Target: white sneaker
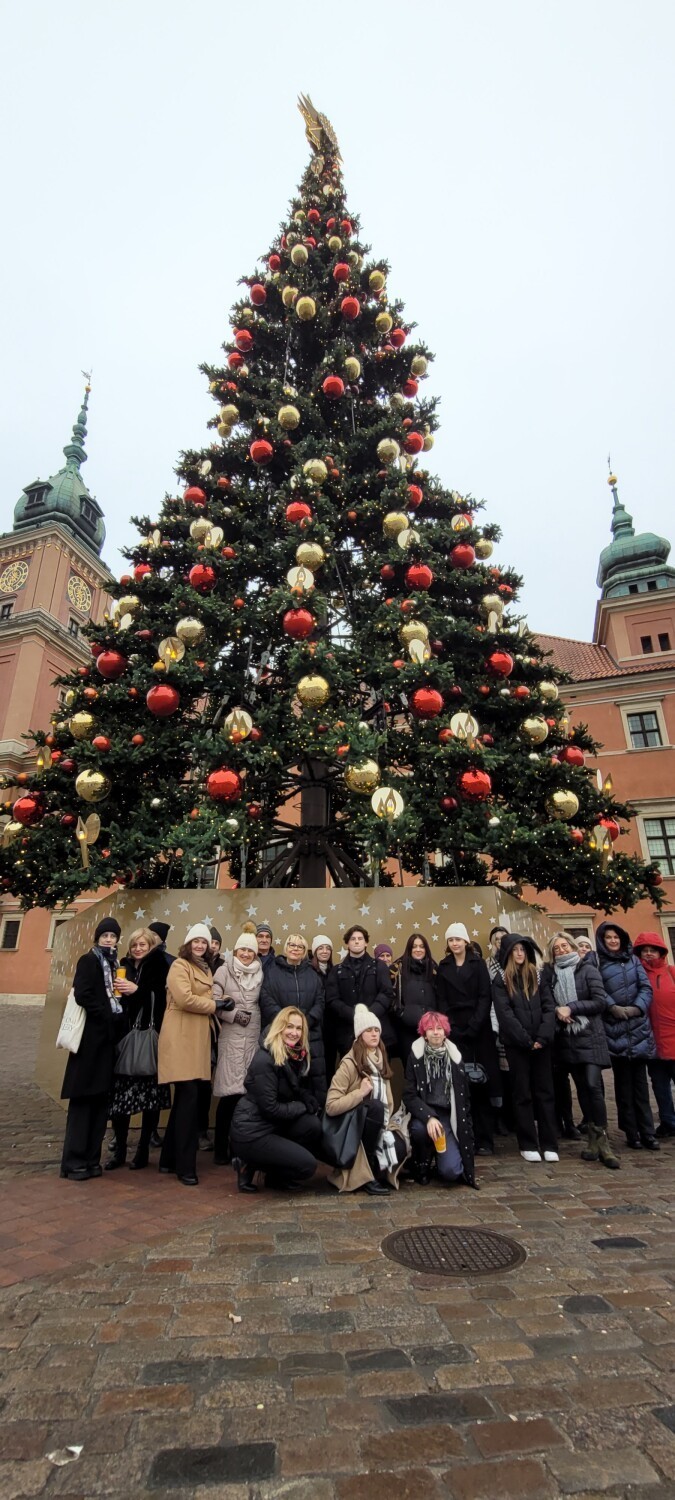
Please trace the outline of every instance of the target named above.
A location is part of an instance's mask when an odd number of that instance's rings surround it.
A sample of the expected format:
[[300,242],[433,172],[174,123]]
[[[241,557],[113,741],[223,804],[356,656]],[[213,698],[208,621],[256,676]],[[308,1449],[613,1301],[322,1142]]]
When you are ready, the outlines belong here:
[[542,1158],[540,1153],[537,1151],[521,1151],[520,1154],[523,1159],[529,1162],[541,1162]]
[[544,1161],[549,1162],[555,1162],[559,1161],[559,1156],[557,1152],[551,1151],[544,1151]]

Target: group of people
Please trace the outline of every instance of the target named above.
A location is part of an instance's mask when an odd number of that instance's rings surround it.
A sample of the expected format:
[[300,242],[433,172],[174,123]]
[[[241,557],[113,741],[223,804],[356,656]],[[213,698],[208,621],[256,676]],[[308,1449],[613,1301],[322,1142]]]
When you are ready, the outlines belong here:
[[[160,1146],[159,1170],[195,1187],[199,1146],[212,1147],[217,1166],[233,1165],[241,1192],[257,1192],[261,1174],[267,1187],[291,1188],[309,1180],[323,1160],[337,1189],[386,1196],[404,1176],[424,1185],[432,1179],[476,1186],[474,1156],[494,1154],[494,1135],[514,1132],[523,1160],[557,1162],[559,1136],[586,1141],[580,1157],[615,1169],[621,1164],[608,1135],[603,1071],[612,1068],[619,1123],[630,1148],[659,1150],[659,1137],[675,1136],[675,972],[659,934],[642,932],[632,945],[626,931],[610,920],[600,925],[595,944],[557,932],[545,958],[532,938],[493,927],[487,963],[460,921],[446,928],[446,953],[437,965],[424,935],[412,933],[399,958],[385,942],[369,952],[369,932],[359,923],[348,928],[340,957],[324,932],[308,943],[301,934],[290,934],[277,954],[270,925],[248,923],[226,953],[218,930],[200,922],[191,927],[176,957],[167,952],[168,924],[155,922],[130,934],[126,958],[118,965],[119,924],[111,916],[98,923],[92,949],[78,960],[72,990],[86,1017],[79,1049],[68,1058],[61,1097],[70,1100],[60,1175],[79,1182],[125,1166],[131,1115],[142,1121],[130,1169],[148,1168],[151,1146]],[[101,1155],[108,1118],[114,1131],[111,1155],[103,1168]],[[650,1075],[661,1123],[655,1127],[649,1096]],[[163,1140],[158,1135],[160,1111],[170,1109]],[[573,1122],[573,1084],[583,1120]],[[216,1103],[213,1142],[208,1133],[213,1096]]]

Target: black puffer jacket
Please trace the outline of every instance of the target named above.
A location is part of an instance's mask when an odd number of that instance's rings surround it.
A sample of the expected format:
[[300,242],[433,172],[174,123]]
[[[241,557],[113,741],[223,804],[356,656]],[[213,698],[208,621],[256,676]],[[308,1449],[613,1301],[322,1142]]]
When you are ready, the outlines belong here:
[[262,1027],[266,1029],[278,1013],[286,1007],[294,1006],[307,1017],[309,1031],[310,1053],[310,1077],[313,1090],[321,1102],[325,1102],[327,1091],[326,1065],[323,1032],[325,994],[323,980],[307,958],[294,966],[281,954],[264,970],[260,1001]]
[[318,1114],[319,1102],[313,1094],[308,1076],[300,1076],[289,1062],[277,1066],[267,1048],[261,1046],[253,1058],[244,1081],[245,1094],[235,1108],[230,1133],[231,1146],[234,1153],[246,1159],[246,1146],[269,1135],[284,1135],[289,1125],[306,1114]]
[[354,960],[349,956],[331,969],[328,975],[326,987],[326,1003],[338,1053],[343,1057],[354,1045],[354,1011],[357,1004],[363,1004],[381,1020],[383,1041],[388,1050],[396,1047],[396,1036],[391,1013],[394,993],[388,965],[366,953],[362,959]]
[[403,959],[398,961],[397,981],[401,1005],[401,1009],[397,1011],[396,1023],[409,1047],[418,1035],[418,1026],[422,1015],[429,1011],[436,1010],[437,1004],[435,978],[436,974],[436,965],[432,963],[430,977],[427,973],[427,961],[411,958],[407,970]]
[[[555,1036],[555,1061],[563,1066],[594,1065],[604,1068],[611,1066],[603,1018],[608,1002],[598,967],[594,962],[595,954],[590,954],[580,960],[574,971],[574,979],[577,996],[576,1002],[571,1007],[573,1018],[572,1024],[557,1021]],[[559,974],[554,964],[545,964],[540,977],[540,990],[551,997],[555,1007],[566,1003],[560,992]]]
[[[448,1108],[451,1109],[453,1094],[456,1117],[456,1137],[462,1159],[465,1179],[470,1186],[476,1187],[473,1130],[468,1086],[459,1051],[449,1040],[446,1044],[450,1062],[452,1094],[448,1093]],[[434,1116],[434,1109],[427,1103],[429,1084],[424,1056],[425,1047],[424,1038],[418,1038],[413,1044],[407,1063],[402,1099],[405,1107],[413,1118],[427,1124]]]
[[[539,983],[531,996],[527,995],[519,982],[513,993],[509,993],[503,973],[493,979],[492,992],[502,1039],[508,1055],[509,1048],[530,1052],[537,1041],[547,1048],[553,1044],[555,1026],[555,1007],[551,990],[544,991]],[[509,955],[516,944],[521,944],[525,949],[529,962],[534,964],[537,949],[532,940],[517,934],[510,934],[503,939],[500,951],[500,958],[505,966]]]

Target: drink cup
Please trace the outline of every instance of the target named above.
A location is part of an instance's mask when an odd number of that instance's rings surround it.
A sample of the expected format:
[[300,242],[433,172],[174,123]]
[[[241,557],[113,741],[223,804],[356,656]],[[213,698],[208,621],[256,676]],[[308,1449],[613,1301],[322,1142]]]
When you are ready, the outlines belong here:
[[119,980],[124,980],[126,977],[126,967],[123,965],[117,968],[113,989],[117,991],[117,984]]
[[446,1149],[446,1136],[443,1130],[440,1135],[435,1138],[434,1142],[434,1146],[437,1153],[442,1154]]

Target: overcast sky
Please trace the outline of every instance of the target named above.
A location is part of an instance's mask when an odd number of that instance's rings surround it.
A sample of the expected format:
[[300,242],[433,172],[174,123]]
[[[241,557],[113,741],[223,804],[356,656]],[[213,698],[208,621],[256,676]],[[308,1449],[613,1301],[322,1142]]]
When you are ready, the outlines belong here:
[[266,252],[309,154],[295,95],[306,90],[338,131],[350,207],[361,215],[363,236],[392,266],[389,284],[437,355],[428,386],[443,401],[432,464],[446,485],[481,498],[504,532],[498,555],[525,574],[524,605],[533,629],[588,638],[593,623],[598,552],[609,539],[608,451],[636,526],[675,536],[672,502],[674,299],[673,191],[675,10],[671,0],[367,0],[246,6],[215,0],[5,1],[2,9],[0,339],[3,482],[0,529],[7,530],[23,484],[56,471],[82,396],[81,369],[94,368],[85,478],[104,509],[108,531],[104,557],[117,574],[132,513],[158,511],[180,448],[204,444],[212,403],[197,364],[217,357],[239,278]]

